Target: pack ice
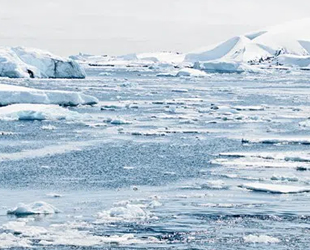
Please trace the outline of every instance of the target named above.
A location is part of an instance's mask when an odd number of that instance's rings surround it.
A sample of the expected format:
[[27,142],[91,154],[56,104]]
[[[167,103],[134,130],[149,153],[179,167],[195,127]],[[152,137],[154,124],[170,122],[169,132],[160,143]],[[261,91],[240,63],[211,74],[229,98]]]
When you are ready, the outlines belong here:
[[0,47],[0,77],[19,78],[85,78],[86,75],[84,69],[76,62],[70,59],[63,58],[46,51],[37,49],[20,47]]

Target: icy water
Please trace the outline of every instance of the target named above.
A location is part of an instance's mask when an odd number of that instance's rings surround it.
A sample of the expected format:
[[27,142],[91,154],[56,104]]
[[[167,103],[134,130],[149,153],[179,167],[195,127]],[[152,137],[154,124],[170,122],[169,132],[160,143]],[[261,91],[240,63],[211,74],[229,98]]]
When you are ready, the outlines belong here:
[[[275,75],[211,75],[205,78],[162,78],[150,71],[120,70],[105,68],[88,69],[89,78],[82,80],[1,80],[2,83],[45,89],[57,89],[79,91],[95,96],[101,101],[98,105],[69,108],[81,114],[76,120],[46,121],[0,121],[0,248],[25,249],[29,247],[39,249],[308,249],[310,242],[310,200],[310,119],[310,74],[306,72],[288,73],[279,72]],[[21,203],[30,203],[44,201],[58,208],[61,212],[53,215],[17,217],[7,215],[7,211]],[[105,76],[98,76],[103,72],[107,72]]]

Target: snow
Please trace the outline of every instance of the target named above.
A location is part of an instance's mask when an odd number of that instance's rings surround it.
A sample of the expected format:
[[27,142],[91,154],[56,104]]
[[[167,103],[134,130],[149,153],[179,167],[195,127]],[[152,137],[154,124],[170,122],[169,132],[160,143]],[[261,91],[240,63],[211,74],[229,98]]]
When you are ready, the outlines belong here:
[[249,243],[266,243],[264,244],[273,243],[277,243],[282,242],[277,238],[266,235],[248,235],[243,237],[244,241],[244,242]]
[[254,191],[262,192],[275,193],[284,194],[293,193],[297,193],[310,192],[310,187],[304,187],[285,185],[268,184],[260,183],[245,183],[247,184],[242,184],[240,187],[248,189]]
[[0,120],[75,120],[79,118],[80,114],[76,112],[63,108],[57,105],[33,104],[15,104],[3,107],[0,107]]
[[7,214],[10,214],[20,216],[26,215],[43,214],[53,214],[58,213],[61,211],[59,210],[53,206],[47,203],[42,201],[37,201],[39,202],[36,202],[28,204],[21,203],[16,207],[7,211]]
[[0,47],[0,77],[19,78],[85,78],[86,76],[84,69],[76,62],[72,60],[64,58],[54,55],[49,52],[37,49],[32,48],[18,47]]
[[91,105],[92,104],[98,103],[98,99],[96,98],[82,93],[65,91],[41,90],[30,88],[10,85],[0,84],[0,106],[12,104],[22,103],[43,104],[55,104],[69,106],[75,106],[80,104],[84,105],[87,104]]

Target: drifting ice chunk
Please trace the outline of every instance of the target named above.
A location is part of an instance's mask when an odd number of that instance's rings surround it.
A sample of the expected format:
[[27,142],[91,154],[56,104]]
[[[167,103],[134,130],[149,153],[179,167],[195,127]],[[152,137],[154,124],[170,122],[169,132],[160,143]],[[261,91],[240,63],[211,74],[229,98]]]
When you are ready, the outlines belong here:
[[11,104],[23,103],[42,104],[55,104],[69,106],[75,106],[81,104],[85,105],[86,104],[92,105],[98,103],[98,99],[96,98],[82,93],[65,91],[40,90],[30,88],[15,86],[10,85],[0,84],[0,106],[3,106]]
[[262,192],[275,193],[284,194],[293,193],[297,193],[310,192],[310,187],[301,187],[297,186],[281,185],[268,184],[258,183],[248,183],[246,184],[242,184],[240,187],[248,189],[254,191]]
[[148,218],[148,216],[147,212],[142,209],[140,205],[134,205],[128,204],[125,206],[115,207],[109,210],[98,213],[98,218],[100,219],[96,222],[99,223],[104,223],[108,221],[129,221],[144,220]]
[[21,78],[85,78],[85,71],[79,64],[72,60],[63,58],[42,50],[29,48],[19,47],[14,48],[4,47],[0,47],[0,77]]
[[26,204],[20,203],[18,206],[13,209],[7,211],[7,214],[11,214],[19,216],[27,215],[44,214],[51,214],[58,213],[61,211],[59,210],[53,206],[45,202],[41,201],[38,202],[30,203],[31,204]]
[[0,120],[61,120],[65,119],[70,120],[76,120],[80,115],[79,113],[63,108],[57,105],[51,105],[29,104],[16,104],[0,108]]
[[243,238],[245,242],[250,243],[266,243],[264,244],[273,243],[278,243],[281,241],[277,238],[266,235],[258,235],[260,236],[252,235],[248,235]]

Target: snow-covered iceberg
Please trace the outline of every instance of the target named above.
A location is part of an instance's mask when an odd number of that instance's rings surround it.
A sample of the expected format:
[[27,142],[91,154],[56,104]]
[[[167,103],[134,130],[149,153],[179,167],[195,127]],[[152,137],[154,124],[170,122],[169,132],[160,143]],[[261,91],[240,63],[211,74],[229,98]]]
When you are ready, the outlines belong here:
[[37,49],[20,47],[0,47],[0,77],[19,78],[85,78],[86,75],[84,70],[78,63],[73,60],[60,57],[53,54],[49,52]]
[[278,66],[283,66],[303,68],[310,66],[310,33],[306,31],[310,29],[310,18],[307,18],[267,28],[263,30],[235,37],[223,42],[200,49],[187,54],[185,57],[185,62],[193,64],[199,62],[205,70],[218,71],[240,72],[240,66],[242,71],[251,71],[253,68],[244,68],[244,65],[263,65],[263,68],[274,68],[278,69]]
[[77,92],[62,91],[54,90],[41,90],[30,88],[10,85],[0,84],[0,106],[5,106],[5,105],[22,103],[41,104],[55,104],[67,106],[75,106],[80,104],[85,105],[90,105],[95,104],[99,102],[97,98]]

